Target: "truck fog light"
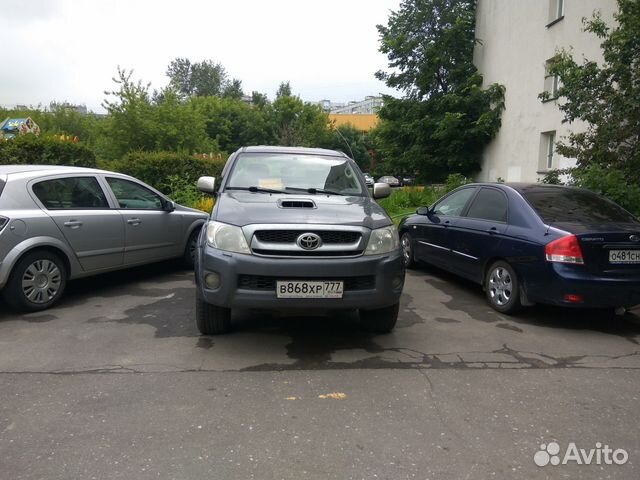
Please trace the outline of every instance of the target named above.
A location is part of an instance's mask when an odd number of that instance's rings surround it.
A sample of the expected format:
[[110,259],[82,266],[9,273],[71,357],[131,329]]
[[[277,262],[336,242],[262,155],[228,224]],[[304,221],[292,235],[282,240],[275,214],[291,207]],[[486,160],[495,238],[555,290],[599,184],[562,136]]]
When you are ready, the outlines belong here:
[[208,289],[217,289],[220,285],[220,278],[219,274],[214,272],[215,273],[209,273],[205,275],[204,280],[205,284]]
[[403,277],[399,276],[396,276],[392,281],[392,285],[393,289],[398,289],[402,287],[403,283]]

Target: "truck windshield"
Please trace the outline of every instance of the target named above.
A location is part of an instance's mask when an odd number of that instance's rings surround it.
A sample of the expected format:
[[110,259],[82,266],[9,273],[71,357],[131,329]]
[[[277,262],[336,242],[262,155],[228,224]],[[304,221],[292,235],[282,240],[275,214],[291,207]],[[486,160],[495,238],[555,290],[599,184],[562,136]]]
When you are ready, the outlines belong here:
[[245,153],[239,155],[235,162],[229,179],[226,185],[226,189],[250,189],[257,192],[272,190],[290,193],[306,192],[312,194],[329,194],[363,196],[365,191],[355,167],[351,161],[345,158],[317,155],[282,153]]

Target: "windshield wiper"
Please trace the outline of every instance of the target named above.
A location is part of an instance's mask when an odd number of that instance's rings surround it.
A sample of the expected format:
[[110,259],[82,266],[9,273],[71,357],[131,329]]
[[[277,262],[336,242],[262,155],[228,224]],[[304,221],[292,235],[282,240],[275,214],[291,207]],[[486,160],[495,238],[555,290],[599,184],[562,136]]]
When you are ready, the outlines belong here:
[[281,194],[289,194],[289,192],[282,190],[272,189],[255,186],[248,187],[226,187],[225,190],[242,190],[252,192],[270,193]]
[[346,194],[339,192],[330,190],[313,188],[286,187],[285,188],[285,189],[290,190],[301,191],[306,192],[312,194],[319,194],[336,195],[345,196]]

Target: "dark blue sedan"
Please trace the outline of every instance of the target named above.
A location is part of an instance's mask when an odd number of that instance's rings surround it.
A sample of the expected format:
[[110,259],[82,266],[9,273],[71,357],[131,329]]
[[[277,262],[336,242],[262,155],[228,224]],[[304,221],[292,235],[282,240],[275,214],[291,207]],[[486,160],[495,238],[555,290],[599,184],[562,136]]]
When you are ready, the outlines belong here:
[[399,229],[406,267],[411,267],[418,261],[431,264],[483,285],[490,305],[502,313],[513,313],[521,307],[541,303],[566,306],[620,308],[640,304],[640,221],[617,204],[587,190],[542,184],[470,184],[456,189],[439,200],[430,208],[422,207],[401,222]]

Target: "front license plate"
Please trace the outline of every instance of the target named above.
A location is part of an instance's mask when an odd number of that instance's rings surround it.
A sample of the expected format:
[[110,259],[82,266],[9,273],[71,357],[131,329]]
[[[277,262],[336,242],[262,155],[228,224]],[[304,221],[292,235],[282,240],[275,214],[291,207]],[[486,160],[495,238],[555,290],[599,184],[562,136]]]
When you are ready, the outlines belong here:
[[640,250],[609,250],[609,263],[614,264],[640,264]]
[[278,298],[342,298],[343,294],[343,281],[277,281],[276,292]]

